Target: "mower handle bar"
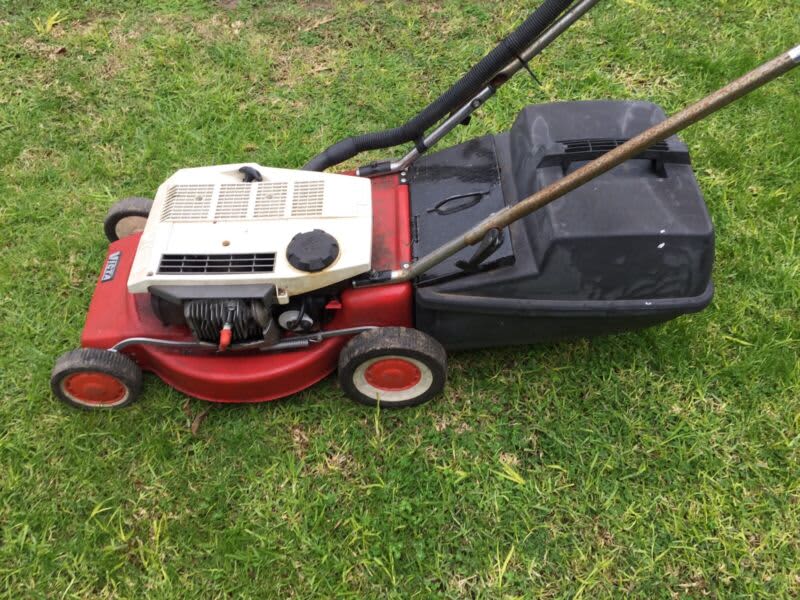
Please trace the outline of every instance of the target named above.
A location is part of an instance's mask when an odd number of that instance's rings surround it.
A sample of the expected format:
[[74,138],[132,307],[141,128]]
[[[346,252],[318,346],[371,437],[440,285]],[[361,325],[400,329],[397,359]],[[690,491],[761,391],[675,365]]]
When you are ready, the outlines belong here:
[[528,63],[537,56],[601,0],[581,0],[566,12],[528,47],[504,67],[497,71],[483,89],[459,108],[454,111],[418,144],[398,161],[383,161],[360,167],[356,170],[356,175],[366,177],[401,172],[410,167],[423,153],[431,148],[457,126],[466,122],[472,114],[482,106],[496,93],[497,89],[506,83],[523,68],[528,68]]
[[[304,170],[323,171],[365,151],[389,148],[413,141],[421,153],[426,150],[424,143],[426,131],[451,114],[470,104],[474,98],[502,72],[510,68],[513,62],[518,61],[521,67],[525,65],[520,57],[529,52],[531,45],[544,35],[559,19],[564,12],[573,6],[575,0],[545,0],[522,23],[439,97],[402,125],[391,129],[369,133],[344,139],[327,148],[303,166]],[[376,173],[386,172],[390,163],[386,161]],[[594,4],[600,0],[579,0],[579,4]],[[559,30],[553,37],[557,37]]]

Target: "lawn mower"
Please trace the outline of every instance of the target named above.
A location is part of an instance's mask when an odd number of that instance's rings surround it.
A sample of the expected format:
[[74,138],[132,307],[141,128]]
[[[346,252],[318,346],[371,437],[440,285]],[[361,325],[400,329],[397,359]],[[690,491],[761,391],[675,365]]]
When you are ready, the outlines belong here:
[[[307,389],[337,370],[342,392],[360,403],[388,408],[420,404],[442,392],[446,377],[446,351],[532,343],[639,329],[704,309],[712,299],[713,227],[691,166],[688,148],[674,134],[794,67],[800,59],[798,46],[669,119],[655,104],[637,101],[564,102],[525,106],[507,133],[488,135],[433,153],[427,151],[471,115],[599,0],[545,0],[522,24],[444,94],[401,127],[341,140],[295,171],[248,163],[180,169],[159,186],[154,199],[126,198],[111,207],[103,225],[110,244],[91,302],[79,348],[58,358],[50,379],[54,395],[71,405],[89,410],[126,407],[139,397],[145,370],[187,395],[215,402],[265,402]],[[367,150],[392,148],[406,144],[411,148],[403,158],[371,163],[347,173],[323,172]]]

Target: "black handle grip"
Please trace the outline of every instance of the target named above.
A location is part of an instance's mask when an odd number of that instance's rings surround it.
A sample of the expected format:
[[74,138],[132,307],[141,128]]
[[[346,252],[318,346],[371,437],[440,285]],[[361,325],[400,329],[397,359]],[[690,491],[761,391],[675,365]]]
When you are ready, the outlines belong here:
[[[570,165],[575,162],[590,161],[625,143],[628,139],[603,139],[568,140],[560,141],[551,149],[546,152],[539,163],[539,167],[561,166],[565,175]],[[677,147],[670,145],[666,140],[658,143],[633,158],[652,161],[654,171],[660,177],[667,177],[666,163],[691,165],[690,156],[685,146]]]

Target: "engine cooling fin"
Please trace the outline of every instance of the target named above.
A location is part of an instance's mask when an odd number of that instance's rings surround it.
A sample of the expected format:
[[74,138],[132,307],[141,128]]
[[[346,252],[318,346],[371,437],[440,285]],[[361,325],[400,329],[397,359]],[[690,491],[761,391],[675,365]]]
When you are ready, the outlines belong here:
[[239,299],[192,300],[184,303],[184,314],[187,324],[197,339],[208,342],[216,343],[219,339],[221,331],[227,322],[231,324],[232,334],[233,343],[257,340],[263,338],[263,332],[268,320],[265,314],[260,314],[253,302]]

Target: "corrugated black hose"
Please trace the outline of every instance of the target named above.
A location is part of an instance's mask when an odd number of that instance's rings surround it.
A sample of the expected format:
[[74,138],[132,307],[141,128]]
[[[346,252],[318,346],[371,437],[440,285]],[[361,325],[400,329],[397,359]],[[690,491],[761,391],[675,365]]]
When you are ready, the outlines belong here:
[[302,169],[312,171],[323,171],[365,151],[392,147],[421,139],[426,131],[450,113],[463,105],[479,92],[497,72],[519,56],[534,41],[572,4],[573,0],[546,0],[523,23],[462,77],[458,82],[404,125],[391,129],[348,138],[331,146],[310,160]]

